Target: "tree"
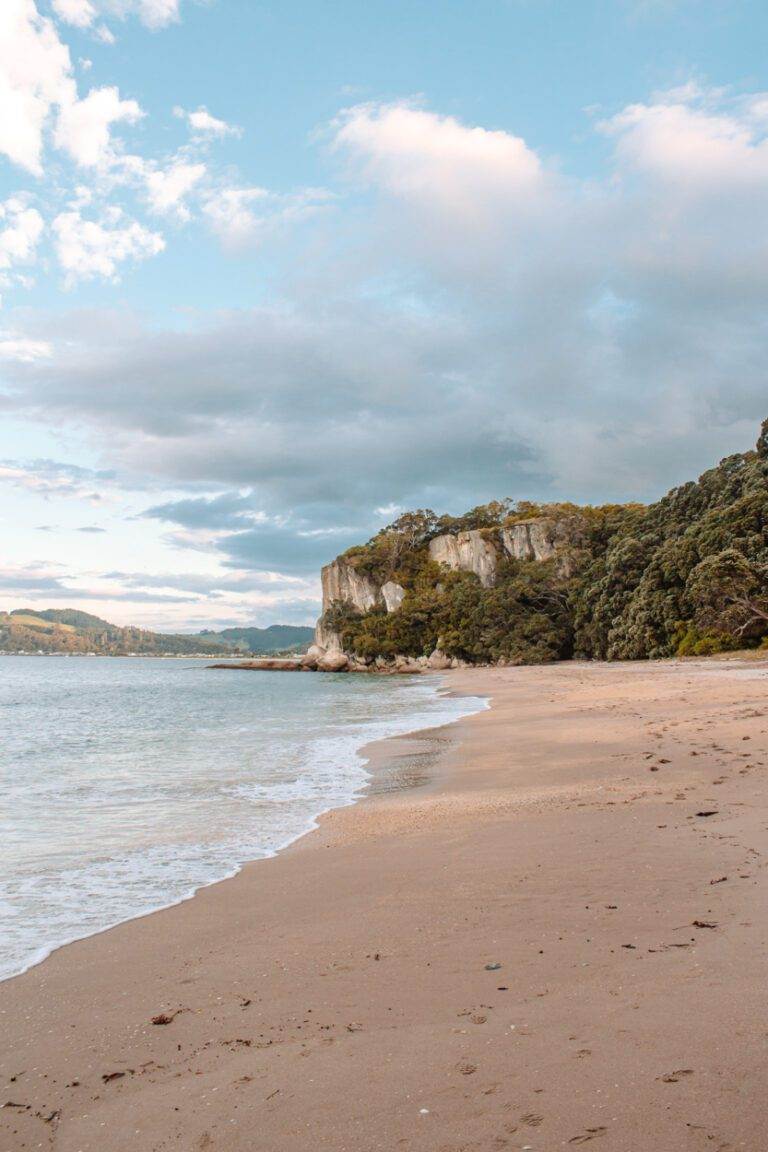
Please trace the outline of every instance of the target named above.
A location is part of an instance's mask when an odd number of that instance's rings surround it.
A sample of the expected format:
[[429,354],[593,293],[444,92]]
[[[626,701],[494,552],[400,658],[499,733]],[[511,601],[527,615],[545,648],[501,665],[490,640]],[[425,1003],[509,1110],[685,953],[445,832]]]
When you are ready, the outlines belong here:
[[696,624],[705,628],[716,628],[743,637],[768,631],[768,567],[752,562],[736,549],[730,548],[702,560],[691,572],[685,590]]

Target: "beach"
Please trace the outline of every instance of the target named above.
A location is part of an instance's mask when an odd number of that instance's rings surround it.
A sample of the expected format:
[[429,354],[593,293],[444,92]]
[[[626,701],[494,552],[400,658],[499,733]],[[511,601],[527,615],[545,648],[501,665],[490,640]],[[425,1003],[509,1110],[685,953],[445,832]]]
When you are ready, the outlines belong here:
[[491,708],[442,728],[380,742],[370,748],[372,785],[362,802],[327,814],[317,829],[274,858],[259,861],[183,903],[66,947],[23,975],[0,984],[0,1150],[52,1148],[59,1152],[146,1152],[152,1150],[299,1152],[550,1150],[588,1145],[611,1152],[764,1149],[766,1144],[768,937],[765,862],[768,849],[768,662],[701,660],[472,669],[445,673],[453,693],[488,696]]

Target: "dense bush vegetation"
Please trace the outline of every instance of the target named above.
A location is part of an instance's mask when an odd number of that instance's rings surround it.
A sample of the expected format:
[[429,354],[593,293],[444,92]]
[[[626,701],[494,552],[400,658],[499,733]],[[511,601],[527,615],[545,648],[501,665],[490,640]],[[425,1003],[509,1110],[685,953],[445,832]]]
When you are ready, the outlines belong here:
[[[362,656],[423,655],[439,647],[447,654],[472,661],[540,662],[562,658],[636,659],[707,653],[758,644],[768,636],[768,420],[755,450],[727,458],[699,479],[674,490],[655,504],[593,507],[497,502],[476,508],[462,517],[438,517],[428,509],[404,515],[365,545],[346,552],[344,559],[379,583],[394,579],[407,590],[400,610],[389,615],[382,609],[361,615],[342,604],[333,605],[324,622],[339,632],[345,648]],[[542,517],[558,526],[558,556],[548,562],[501,560],[493,588],[484,588],[473,574],[447,571],[429,559],[428,542],[437,535],[479,528],[502,554],[500,531],[507,525]]]

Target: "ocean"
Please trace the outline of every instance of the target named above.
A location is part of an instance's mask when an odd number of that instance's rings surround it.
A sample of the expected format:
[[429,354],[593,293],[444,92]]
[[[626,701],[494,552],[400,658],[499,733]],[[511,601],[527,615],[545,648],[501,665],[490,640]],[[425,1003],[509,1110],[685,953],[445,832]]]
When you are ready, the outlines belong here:
[[205,660],[0,656],[0,979],[22,972],[63,944],[190,897],[199,888],[235,874],[244,862],[271,855],[313,827],[321,813],[353,802],[369,778],[358,749],[375,739],[446,723],[486,706],[477,698],[452,699],[441,692],[439,677],[378,677],[208,670]]

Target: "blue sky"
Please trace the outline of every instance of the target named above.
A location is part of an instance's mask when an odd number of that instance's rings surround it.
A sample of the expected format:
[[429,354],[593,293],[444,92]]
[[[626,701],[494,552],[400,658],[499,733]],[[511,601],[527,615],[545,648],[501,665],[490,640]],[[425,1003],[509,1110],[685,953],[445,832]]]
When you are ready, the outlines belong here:
[[255,3],[238,0],[5,0],[0,11],[0,526],[0,607],[76,605],[114,619],[167,629],[313,619],[319,565],[409,505],[456,511],[489,498],[651,499],[726,454],[749,446],[768,407],[765,383],[768,192],[768,8],[745,0],[500,0],[477,3]]

